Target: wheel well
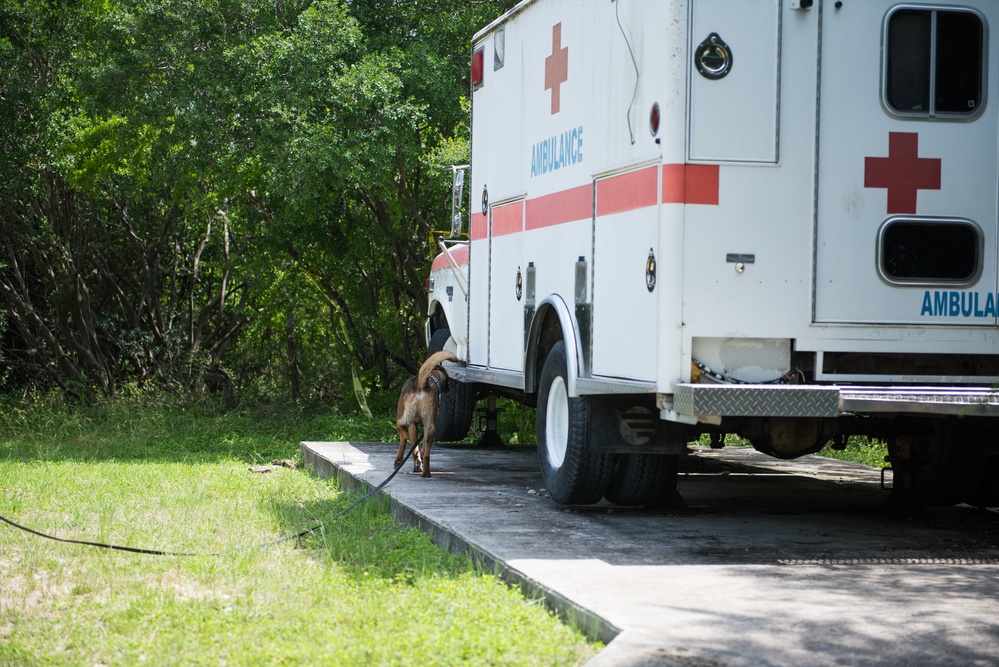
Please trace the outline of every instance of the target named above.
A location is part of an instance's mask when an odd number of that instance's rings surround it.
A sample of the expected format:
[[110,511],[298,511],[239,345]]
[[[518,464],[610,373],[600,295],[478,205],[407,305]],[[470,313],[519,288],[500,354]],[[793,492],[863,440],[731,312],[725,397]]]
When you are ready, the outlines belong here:
[[438,301],[434,301],[431,305],[431,313],[428,318],[429,322],[429,332],[431,336],[439,329],[444,328],[451,329],[443,308]]
[[532,371],[526,382],[527,393],[536,397],[537,391],[537,381],[540,376],[545,362],[553,346],[564,338],[558,315],[552,307],[545,307],[543,311],[536,316],[542,318],[536,339],[533,345],[533,355],[528,358],[528,370]]

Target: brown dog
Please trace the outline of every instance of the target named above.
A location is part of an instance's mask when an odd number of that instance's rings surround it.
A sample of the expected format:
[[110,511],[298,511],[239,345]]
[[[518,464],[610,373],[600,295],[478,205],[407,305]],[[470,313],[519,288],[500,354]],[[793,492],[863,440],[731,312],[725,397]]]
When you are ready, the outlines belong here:
[[402,463],[407,442],[416,443],[417,424],[422,422],[424,437],[422,448],[417,448],[414,457],[414,472],[421,472],[423,477],[430,477],[430,450],[435,438],[435,424],[438,413],[440,393],[447,390],[448,375],[440,364],[444,361],[458,361],[451,352],[441,351],[433,354],[422,364],[417,376],[409,378],[402,388],[397,408],[397,431],[401,440],[395,461],[397,467]]

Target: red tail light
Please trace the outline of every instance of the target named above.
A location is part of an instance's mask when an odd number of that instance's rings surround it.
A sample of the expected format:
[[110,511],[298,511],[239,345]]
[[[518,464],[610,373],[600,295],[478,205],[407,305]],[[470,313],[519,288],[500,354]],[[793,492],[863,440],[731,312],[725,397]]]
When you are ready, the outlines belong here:
[[473,51],[471,65],[471,82],[473,88],[478,88],[482,86],[484,74],[484,51],[481,46]]

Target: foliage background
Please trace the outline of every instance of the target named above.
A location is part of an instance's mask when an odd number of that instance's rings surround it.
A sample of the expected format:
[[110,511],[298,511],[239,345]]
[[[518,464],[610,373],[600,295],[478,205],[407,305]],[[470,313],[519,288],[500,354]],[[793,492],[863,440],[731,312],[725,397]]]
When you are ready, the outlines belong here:
[[430,254],[429,233],[447,219],[449,179],[442,167],[468,159],[468,49],[471,35],[514,3],[510,1],[427,0],[2,0],[0,8],[0,300],[0,393],[23,393],[56,387],[73,396],[117,395],[130,387],[221,390],[230,403],[237,398],[334,403],[354,398],[355,377],[378,405],[422,359],[423,283]]

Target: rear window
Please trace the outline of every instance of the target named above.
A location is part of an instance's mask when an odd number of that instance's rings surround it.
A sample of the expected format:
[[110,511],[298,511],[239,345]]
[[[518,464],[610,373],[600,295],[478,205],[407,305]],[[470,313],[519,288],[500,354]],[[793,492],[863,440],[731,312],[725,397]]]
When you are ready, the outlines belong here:
[[983,243],[980,229],[968,220],[901,219],[888,220],[882,227],[879,238],[879,266],[881,274],[886,281],[897,284],[930,284],[969,285],[977,281],[980,274]]
[[899,8],[888,15],[885,28],[885,57],[883,81],[883,99],[888,110],[899,115],[932,118],[967,119],[978,115],[984,105],[985,26],[980,14],[967,10]]

